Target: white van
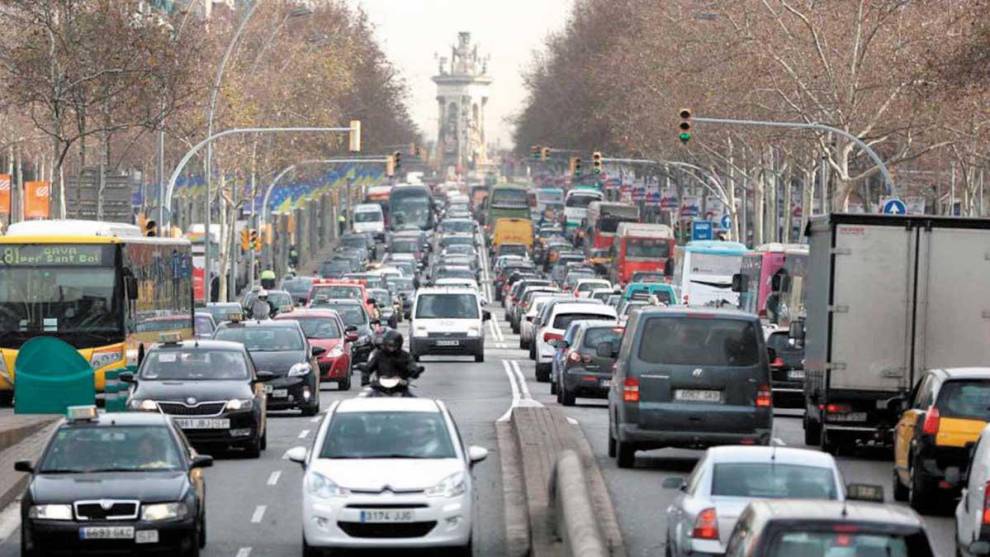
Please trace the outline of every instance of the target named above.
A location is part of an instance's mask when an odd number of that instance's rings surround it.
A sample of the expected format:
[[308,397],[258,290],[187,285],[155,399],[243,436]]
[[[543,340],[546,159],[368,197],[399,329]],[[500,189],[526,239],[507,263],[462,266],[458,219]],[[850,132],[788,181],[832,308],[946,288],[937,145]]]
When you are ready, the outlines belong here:
[[380,205],[373,203],[367,204],[359,204],[354,207],[352,228],[355,233],[370,233],[374,235],[376,239],[384,241],[385,235],[385,227],[384,214]]
[[410,326],[410,353],[417,362],[422,355],[438,354],[443,355],[473,355],[476,362],[484,362],[484,321],[490,320],[490,313],[483,309],[483,300],[476,289],[453,286],[443,287],[420,288],[417,292],[411,313]]

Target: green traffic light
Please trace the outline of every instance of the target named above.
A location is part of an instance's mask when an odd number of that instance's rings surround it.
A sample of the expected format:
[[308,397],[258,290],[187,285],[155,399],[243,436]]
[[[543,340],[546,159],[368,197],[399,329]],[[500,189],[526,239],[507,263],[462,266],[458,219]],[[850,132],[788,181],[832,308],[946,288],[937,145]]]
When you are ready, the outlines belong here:
[[691,138],[692,137],[690,133],[686,132],[682,132],[678,136],[681,142],[685,144],[689,142]]

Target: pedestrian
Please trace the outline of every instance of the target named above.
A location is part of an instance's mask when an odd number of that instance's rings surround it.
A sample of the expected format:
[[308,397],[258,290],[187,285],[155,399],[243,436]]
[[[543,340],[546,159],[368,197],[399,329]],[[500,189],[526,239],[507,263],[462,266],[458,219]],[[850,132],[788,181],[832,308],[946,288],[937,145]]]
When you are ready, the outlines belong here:
[[220,283],[219,278],[216,273],[211,273],[210,290],[210,302],[219,302],[219,289]]
[[276,282],[276,275],[270,265],[260,273],[260,279],[262,288],[267,289],[274,289]]
[[294,267],[298,266],[299,257],[298,252],[294,244],[290,245],[288,257],[290,266]]
[[345,215],[341,214],[338,218],[339,235],[342,236],[346,231],[346,224],[347,220]]

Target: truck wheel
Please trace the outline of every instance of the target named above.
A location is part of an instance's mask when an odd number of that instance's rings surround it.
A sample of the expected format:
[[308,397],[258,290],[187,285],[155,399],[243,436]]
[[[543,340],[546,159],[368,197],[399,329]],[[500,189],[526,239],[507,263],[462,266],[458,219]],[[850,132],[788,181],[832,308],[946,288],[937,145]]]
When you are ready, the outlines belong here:
[[611,428],[610,426],[608,436],[607,453],[610,458],[614,458],[616,456],[616,452],[617,448],[616,447],[617,443],[611,432]]
[[558,385],[558,391],[560,394],[561,404],[564,406],[574,406],[576,397],[574,393],[570,392],[562,385]]
[[633,468],[635,463],[635,454],[636,450],[634,446],[627,442],[617,441],[616,447],[617,459],[617,466],[620,468]]
[[909,499],[909,488],[903,485],[900,479],[898,472],[895,467],[892,476],[892,490],[894,501],[905,502]]
[[921,467],[921,463],[915,459],[910,470],[910,484],[908,497],[910,506],[919,513],[931,513],[934,509],[935,498],[932,486],[932,482],[926,477]]
[[0,391],[0,407],[8,407],[12,405],[14,393],[12,389],[11,391]]
[[479,352],[474,355],[474,360],[476,363],[480,363],[485,361],[485,356],[483,348],[482,351]]
[[806,445],[813,447],[820,446],[821,442],[822,428],[820,421],[809,417],[806,415],[804,419],[804,441]]
[[826,430],[823,429],[820,434],[820,442],[821,450],[826,453],[835,456],[838,454],[838,447],[839,445],[837,437],[839,436],[833,433],[831,434]]

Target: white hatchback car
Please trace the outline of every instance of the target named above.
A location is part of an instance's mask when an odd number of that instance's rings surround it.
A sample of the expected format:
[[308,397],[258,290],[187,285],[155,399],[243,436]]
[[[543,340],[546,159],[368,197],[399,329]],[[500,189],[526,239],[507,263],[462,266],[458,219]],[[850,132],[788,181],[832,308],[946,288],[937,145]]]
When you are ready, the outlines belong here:
[[965,485],[955,512],[956,542],[959,555],[965,556],[990,555],[990,425],[983,428],[973,450]]
[[583,320],[615,320],[617,316],[615,309],[600,303],[596,300],[580,299],[572,302],[557,303],[551,310],[545,323],[541,323],[542,327],[536,330],[533,341],[535,347],[536,363],[535,371],[537,380],[541,382],[549,382],[552,361],[557,348],[552,342],[564,339],[563,335],[572,321]]
[[312,557],[329,548],[446,548],[445,554],[471,555],[473,499],[471,467],[487,457],[487,450],[480,447],[465,447],[445,405],[438,401],[419,398],[353,398],[334,403],[323,420],[311,449],[296,447],[288,451],[288,458],[304,466],[302,508],[304,557]]

